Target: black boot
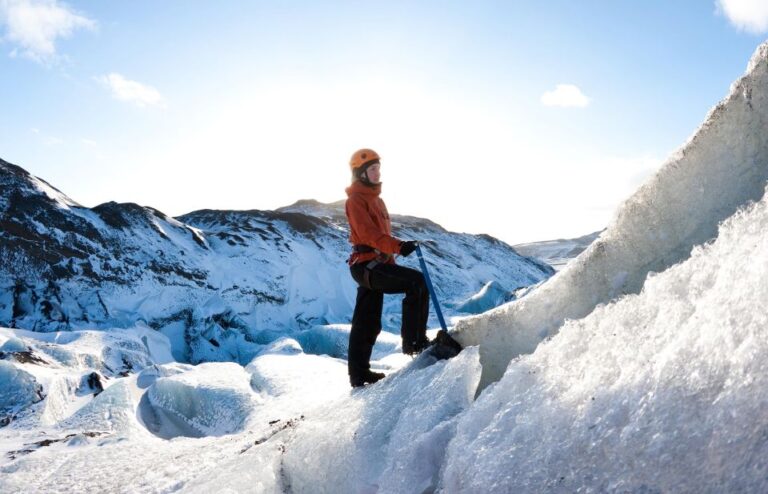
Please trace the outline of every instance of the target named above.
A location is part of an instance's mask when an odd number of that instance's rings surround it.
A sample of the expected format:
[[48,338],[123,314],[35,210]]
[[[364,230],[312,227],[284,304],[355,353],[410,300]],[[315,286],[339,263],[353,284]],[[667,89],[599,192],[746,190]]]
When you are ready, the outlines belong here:
[[452,358],[458,355],[462,351],[463,347],[445,330],[440,330],[433,342],[433,347],[431,351],[432,355],[439,360]]
[[350,383],[352,387],[360,387],[366,384],[372,384],[384,378],[386,374],[371,371],[367,369],[362,375],[358,376],[354,376],[350,375]]
[[404,354],[411,355],[416,355],[420,353],[431,345],[430,340],[424,336],[424,337],[412,342],[407,341],[403,340],[402,346],[402,350]]

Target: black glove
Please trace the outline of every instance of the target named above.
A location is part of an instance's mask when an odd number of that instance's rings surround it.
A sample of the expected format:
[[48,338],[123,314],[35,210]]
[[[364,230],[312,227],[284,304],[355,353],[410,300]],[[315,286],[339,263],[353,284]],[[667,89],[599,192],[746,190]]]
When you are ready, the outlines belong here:
[[418,244],[416,241],[402,241],[400,244],[400,248],[399,255],[406,257],[409,255],[417,248]]

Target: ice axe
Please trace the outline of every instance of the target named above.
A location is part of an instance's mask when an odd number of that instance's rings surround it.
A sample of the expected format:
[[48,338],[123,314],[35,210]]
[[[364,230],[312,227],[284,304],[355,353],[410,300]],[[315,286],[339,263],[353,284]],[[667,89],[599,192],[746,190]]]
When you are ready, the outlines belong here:
[[462,349],[461,345],[448,334],[447,326],[440,307],[423,255],[420,244],[417,241],[415,249],[425,281],[439,321],[442,329],[438,333],[431,347],[431,351],[434,356],[439,359],[444,359],[451,358],[457,355]]

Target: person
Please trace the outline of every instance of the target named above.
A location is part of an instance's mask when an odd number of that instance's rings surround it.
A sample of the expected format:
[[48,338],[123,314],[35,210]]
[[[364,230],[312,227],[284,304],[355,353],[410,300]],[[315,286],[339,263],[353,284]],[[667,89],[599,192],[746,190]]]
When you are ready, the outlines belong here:
[[360,149],[353,154],[350,160],[352,183],[346,190],[347,198],[345,208],[350,228],[350,241],[352,245],[352,253],[348,261],[351,276],[358,285],[356,301],[349,340],[348,359],[348,372],[352,388],[379,381],[385,374],[370,371],[370,359],[375,342],[381,330],[381,319],[384,294],[405,294],[402,304],[402,319],[401,332],[403,353],[413,355],[418,354],[430,344],[426,334],[426,328],[429,310],[429,294],[423,274],[419,271],[395,264],[395,255],[408,256],[417,248],[417,242],[410,240],[401,240],[392,236],[390,218],[384,202],[380,197],[381,189],[381,157],[372,149]]

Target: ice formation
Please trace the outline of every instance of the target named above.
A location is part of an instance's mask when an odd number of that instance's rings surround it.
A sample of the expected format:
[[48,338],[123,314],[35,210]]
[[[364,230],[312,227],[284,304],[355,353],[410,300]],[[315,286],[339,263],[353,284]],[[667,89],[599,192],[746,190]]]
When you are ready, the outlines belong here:
[[507,290],[499,283],[495,281],[491,281],[484,285],[482,289],[471,297],[461,302],[457,307],[459,311],[472,314],[480,314],[498,306],[514,297],[513,293]]
[[41,385],[35,380],[34,376],[8,362],[0,361],[0,425],[4,425],[12,420],[15,415],[26,407],[43,399],[43,390]]
[[646,183],[619,208],[611,224],[582,255],[528,296],[484,314],[462,320],[457,324],[455,335],[464,345],[479,345],[483,372],[481,387],[498,380],[514,357],[532,352],[542,340],[557,333],[567,319],[581,319],[600,305],[626,294],[639,293],[649,273],[662,271],[687,258],[694,246],[710,241],[716,236],[718,224],[735,213],[741,206],[761,198],[768,175],[768,42],[759,47],[749,63],[747,73],[733,84],[729,95],[710,112],[704,122],[685,145],[669,159],[660,171]]
[[195,437],[223,435],[241,431],[256,404],[257,398],[251,391],[249,383],[250,376],[241,366],[233,363],[199,364],[189,371],[166,377],[160,377],[152,384],[147,393],[148,404],[159,418],[158,423],[172,421],[178,430],[177,434]]
[[568,321],[556,337],[540,345],[536,352],[513,362],[501,380],[486,390],[459,422],[457,434],[449,447],[442,486],[446,492],[764,492],[768,486],[768,407],[768,232],[768,198],[737,214],[723,225],[714,244],[695,248],[690,259],[648,279],[641,293],[599,307],[579,321]]
[[456,416],[470,406],[480,375],[477,352],[471,348],[453,360],[436,363],[426,356],[402,372],[374,387],[353,393],[351,397],[329,403],[317,411],[297,430],[297,434],[286,447],[282,465],[284,474],[294,492],[334,493],[343,492],[423,492],[436,485],[445,448],[453,433]]

